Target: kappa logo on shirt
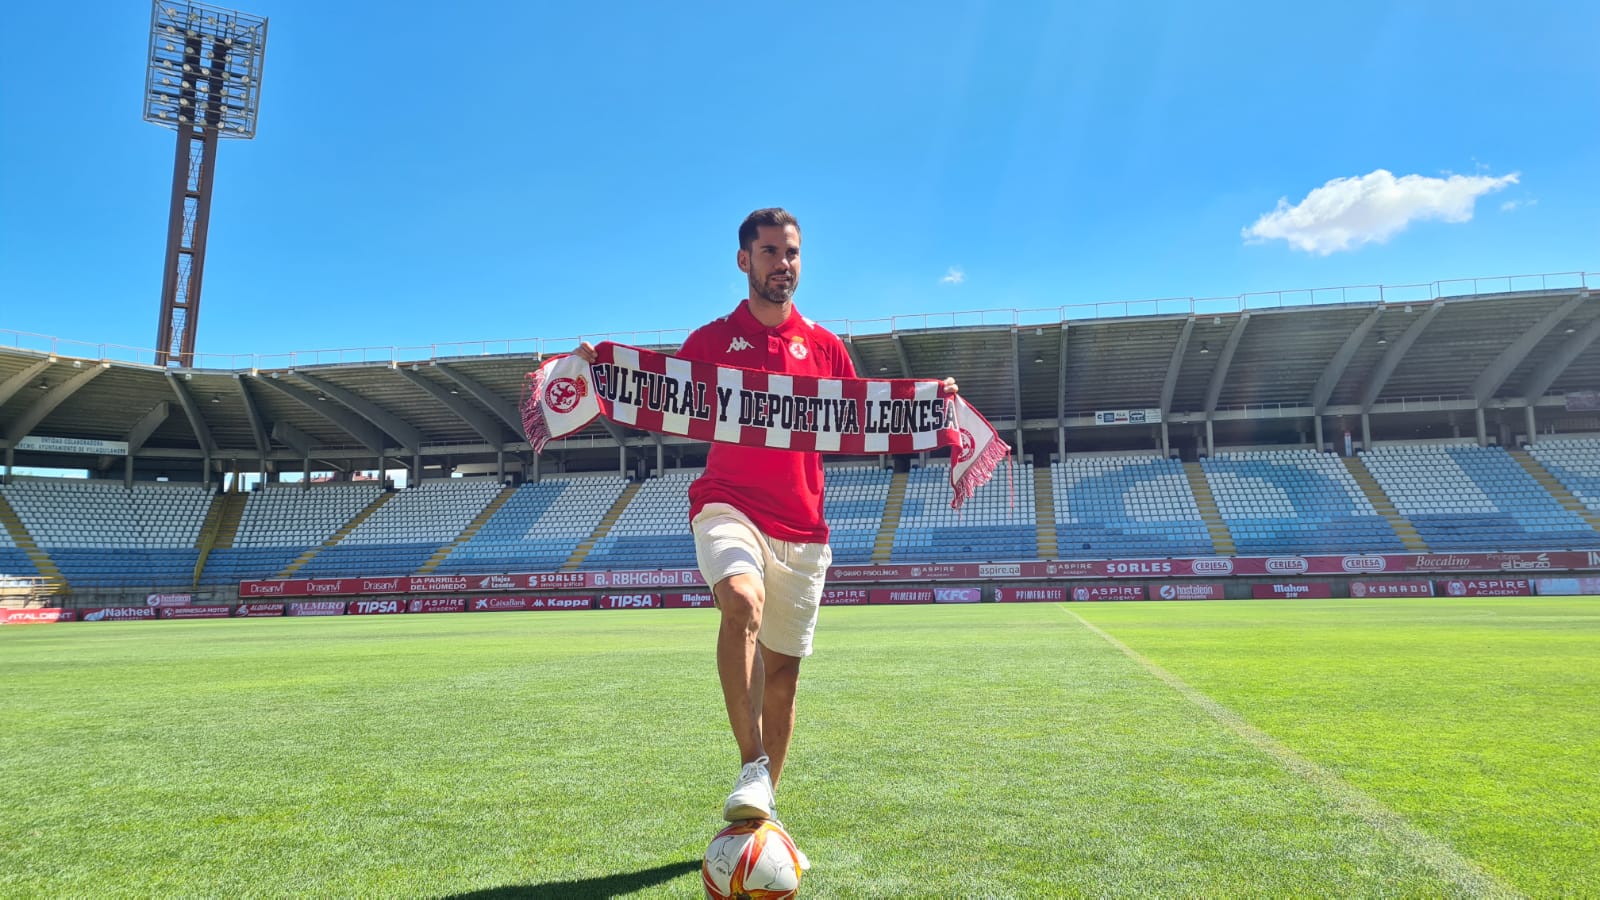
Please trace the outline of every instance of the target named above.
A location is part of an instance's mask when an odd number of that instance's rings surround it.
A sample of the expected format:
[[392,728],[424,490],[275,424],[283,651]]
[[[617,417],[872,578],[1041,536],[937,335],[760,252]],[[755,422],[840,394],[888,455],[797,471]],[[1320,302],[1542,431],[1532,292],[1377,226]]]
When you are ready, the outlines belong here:
[[735,336],[730,343],[725,352],[730,353],[750,349],[754,346],[742,336]]

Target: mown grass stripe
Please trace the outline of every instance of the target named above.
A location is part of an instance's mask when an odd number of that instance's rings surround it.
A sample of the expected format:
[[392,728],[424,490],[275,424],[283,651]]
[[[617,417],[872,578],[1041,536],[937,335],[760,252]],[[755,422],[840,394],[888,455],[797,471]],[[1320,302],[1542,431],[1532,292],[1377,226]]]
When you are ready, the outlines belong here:
[[1470,896],[1515,898],[1525,896],[1486,871],[1445,842],[1433,837],[1338,775],[1295,752],[1222,705],[1064,605],[1059,607],[1093,634],[1099,637],[1228,729],[1281,764],[1286,769],[1326,792],[1338,807],[1365,822],[1401,849]]

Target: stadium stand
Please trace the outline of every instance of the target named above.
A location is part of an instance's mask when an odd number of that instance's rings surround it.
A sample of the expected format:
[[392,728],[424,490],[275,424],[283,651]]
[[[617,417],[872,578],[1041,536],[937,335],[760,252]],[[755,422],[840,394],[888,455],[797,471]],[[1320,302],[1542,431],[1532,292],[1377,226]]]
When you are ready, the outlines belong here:
[[1224,452],[1201,462],[1209,486],[1238,553],[1246,555],[1316,552],[1403,552],[1405,545],[1375,508],[1339,457],[1306,449]]
[[645,569],[661,567],[694,567],[696,562],[692,536],[687,527],[689,507],[688,487],[699,474],[699,470],[674,470],[644,481],[620,517],[595,545],[579,564],[580,570]]
[[1027,477],[1017,478],[1002,470],[958,511],[950,508],[951,492],[948,461],[935,461],[923,467],[912,469],[907,479],[905,496],[894,537],[890,561],[991,561],[1031,559],[1038,555],[1038,540],[1031,469]]
[[0,588],[12,585],[10,579],[21,578],[32,578],[41,575],[26,551],[16,545],[6,528],[0,528]]
[[399,492],[336,544],[321,551],[295,574],[306,577],[411,574],[421,567],[440,546],[453,540],[498,494],[502,486],[491,478],[433,480]]
[[1591,513],[1600,512],[1600,439],[1550,439],[1542,440],[1531,448],[1530,453],[1554,477]]
[[1209,555],[1214,551],[1202,517],[1180,462],[1155,456],[1078,456],[1051,465],[1052,498],[1055,504],[1058,554],[1061,558],[1152,557]]
[[1587,549],[1600,546],[1600,536],[1575,512],[1565,509],[1500,447],[1431,444],[1381,446],[1365,452],[1361,459],[1400,513],[1413,523],[1431,550]]
[[881,526],[893,476],[892,470],[878,465],[828,467],[825,474],[826,488],[824,510],[830,529],[830,540],[834,564],[862,564],[870,562],[877,536]]
[[448,557],[435,569],[435,573],[541,571],[559,570],[568,560],[579,543],[592,535],[604,516],[624,490],[627,481],[619,475],[549,478],[537,483],[522,483],[476,534],[453,549]]
[[214,549],[209,553],[201,584],[222,584],[243,579],[273,577],[306,551],[327,541],[347,522],[378,498],[383,489],[377,482],[345,482],[305,486],[300,484],[267,484],[248,495],[232,547]]
[[202,485],[137,482],[129,489],[120,481],[20,479],[0,489],[38,546],[53,560],[69,584],[78,587],[125,587],[190,585],[198,554],[195,544],[213,496]]

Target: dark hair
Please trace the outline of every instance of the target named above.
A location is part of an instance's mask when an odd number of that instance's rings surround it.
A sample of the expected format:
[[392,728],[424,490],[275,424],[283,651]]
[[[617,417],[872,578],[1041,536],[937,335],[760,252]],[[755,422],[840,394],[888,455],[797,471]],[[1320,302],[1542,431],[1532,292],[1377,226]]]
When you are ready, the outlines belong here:
[[784,226],[793,225],[799,233],[800,227],[794,216],[785,209],[775,207],[755,210],[748,215],[741,225],[738,233],[739,247],[742,251],[750,249],[757,236],[759,226]]

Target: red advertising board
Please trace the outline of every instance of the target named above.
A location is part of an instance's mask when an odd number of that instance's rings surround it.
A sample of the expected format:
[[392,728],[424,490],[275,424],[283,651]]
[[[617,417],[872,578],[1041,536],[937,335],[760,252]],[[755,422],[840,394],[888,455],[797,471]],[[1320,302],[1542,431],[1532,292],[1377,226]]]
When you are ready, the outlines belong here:
[[588,573],[580,572],[555,572],[551,573],[528,573],[473,575],[467,576],[471,585],[470,590],[481,591],[505,591],[546,590],[568,588],[583,588],[589,585]]
[[[409,592],[412,579],[408,576],[383,576],[381,577],[365,577],[353,580],[357,583],[357,589],[349,593],[364,595],[377,595]],[[457,586],[443,589],[447,590],[458,591],[464,588]],[[461,583],[465,584],[465,579],[461,579]]]
[[1349,596],[1353,598],[1410,596],[1434,596],[1434,587],[1432,581],[1377,581],[1355,580],[1349,585]]
[[1136,584],[1096,584],[1073,586],[1070,590],[1070,598],[1074,601],[1141,600],[1145,599],[1144,586]]
[[79,610],[79,620],[87,622],[114,621],[153,620],[158,618],[157,609],[147,607],[107,607],[85,609]]
[[715,606],[714,597],[710,592],[701,592],[697,593],[668,593],[663,595],[663,606],[670,609],[681,608],[703,608]]
[[1529,596],[1533,594],[1532,580],[1525,578],[1479,578],[1477,579],[1454,579],[1438,582],[1438,589],[1442,595],[1454,597],[1506,596]]
[[246,580],[239,583],[239,598],[265,597],[304,596],[304,580]]
[[275,617],[284,615],[284,604],[264,603],[243,603],[234,608],[233,617]]
[[163,607],[159,609],[159,617],[164,620],[181,619],[195,619],[228,618],[232,612],[231,607],[224,605],[206,605],[202,606],[183,606]]
[[[1042,577],[1044,563],[1034,562],[1003,564],[908,564],[840,566],[830,568],[827,578],[829,582],[875,582],[890,581],[913,582],[959,580],[975,580],[982,578]],[[1032,574],[1036,567],[1039,574]]]
[[409,593],[457,593],[477,589],[472,576],[464,574],[412,576],[405,580],[405,591]]
[[932,604],[935,600],[935,591],[930,588],[901,588],[899,589],[874,589],[869,592],[869,603],[874,604]]
[[1164,582],[1149,585],[1148,597],[1152,600],[1212,600],[1225,598],[1225,587],[1221,584],[1188,583],[1178,582]]
[[[298,590],[286,592],[284,596],[333,596],[358,594],[363,592],[363,582],[368,579],[348,578],[318,578],[284,582],[279,582],[298,586]],[[376,581],[380,585],[393,579],[381,579]]]
[[594,608],[594,598],[589,596],[492,596],[470,598],[467,606],[468,612],[493,612],[549,610],[586,610]]
[[454,598],[422,598],[410,600],[406,610],[410,613],[458,613],[466,611],[469,598],[461,597]]
[[934,588],[934,602],[939,603],[977,603],[982,601],[982,591],[978,588]]
[[303,616],[333,616],[344,615],[346,611],[346,602],[339,600],[312,600],[291,602],[286,605],[285,615],[294,617]]
[[674,569],[670,570],[608,572],[584,573],[590,578],[586,587],[609,588],[697,587],[705,585],[698,569]]
[[1332,598],[1332,588],[1330,583],[1322,582],[1276,582],[1267,584],[1252,584],[1252,596],[1259,599],[1270,598],[1286,598],[1290,599],[1311,598]]
[[32,609],[0,609],[0,624],[42,624],[66,621],[73,621],[76,617],[76,610],[72,610],[57,608],[36,608]]
[[994,590],[997,602],[1065,602],[1067,598],[1067,587],[1030,587],[1026,588],[1004,587],[999,587]]
[[[1541,553],[1375,554],[1346,555],[1032,561],[1000,563],[908,564],[840,566],[829,569],[828,580],[833,583],[950,582],[985,580],[1120,579],[1190,579],[1246,576],[1289,579],[1309,575],[1352,575],[1367,578],[1388,574],[1520,573],[1600,570],[1600,551],[1553,551]],[[639,589],[704,588],[703,581],[695,568],[610,572],[490,573],[480,574],[240,581],[239,591],[241,599],[333,595],[350,596],[407,593],[444,593],[568,589]]]
[[824,606],[849,605],[864,605],[870,603],[870,595],[868,590],[864,588],[824,588],[820,602]]
[[349,602],[345,608],[348,615],[382,615],[399,614],[405,612],[405,604],[401,599],[389,599],[357,600]]
[[603,594],[598,597],[594,608],[611,610],[618,609],[643,609],[662,608],[661,595],[652,593],[630,593],[628,594]]

